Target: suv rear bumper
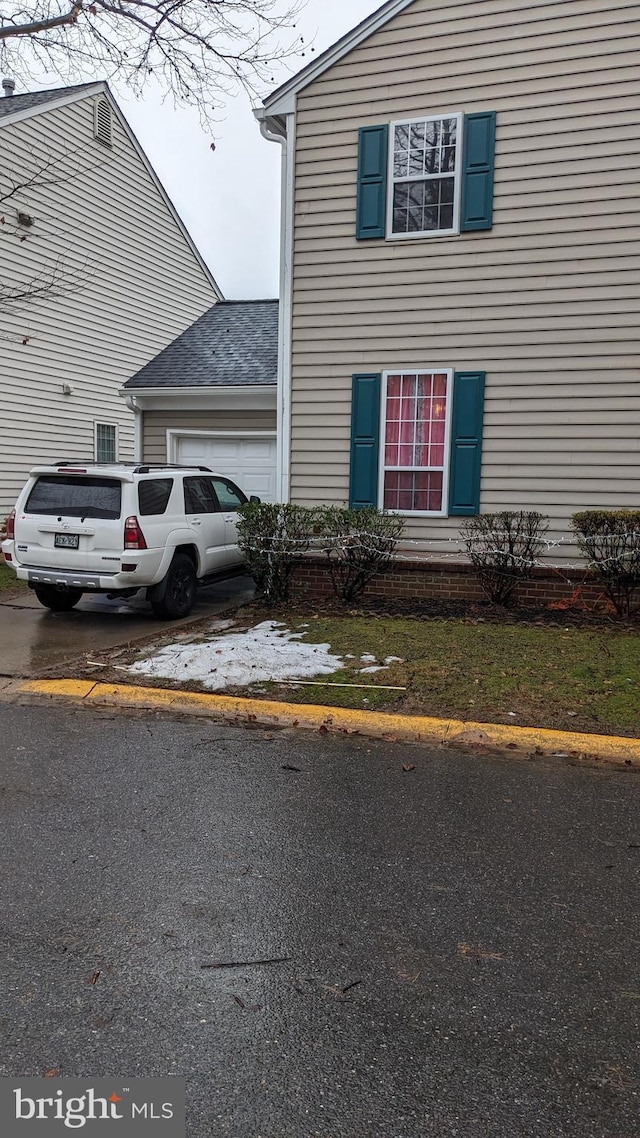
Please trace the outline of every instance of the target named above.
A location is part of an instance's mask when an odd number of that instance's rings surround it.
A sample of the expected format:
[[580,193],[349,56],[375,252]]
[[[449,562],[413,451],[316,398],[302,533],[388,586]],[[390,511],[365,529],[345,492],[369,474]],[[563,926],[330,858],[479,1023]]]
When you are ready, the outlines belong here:
[[[121,582],[123,575],[119,573],[109,574],[97,574],[83,571],[76,572],[47,568],[27,569],[21,566],[18,572],[18,577],[27,581],[30,586],[43,585],[58,587],[80,589],[87,591],[109,591],[127,586]],[[130,581],[127,587],[131,587]]]
[[131,551],[131,561],[136,567],[133,571],[123,572],[118,564],[113,571],[108,570],[94,571],[46,566],[31,566],[16,559],[16,543],[8,540],[2,543],[2,552],[10,555],[11,560],[6,562],[7,566],[14,571],[18,579],[26,582],[30,586],[43,586],[78,589],[89,592],[103,592],[108,593],[149,587],[162,578],[166,570],[163,559],[170,562],[171,551],[159,550]]

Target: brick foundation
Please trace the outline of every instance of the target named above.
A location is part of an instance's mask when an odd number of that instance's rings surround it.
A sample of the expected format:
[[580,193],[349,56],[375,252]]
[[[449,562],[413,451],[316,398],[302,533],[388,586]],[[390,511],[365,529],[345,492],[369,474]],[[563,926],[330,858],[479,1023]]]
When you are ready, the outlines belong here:
[[[440,562],[398,561],[386,572],[374,578],[365,589],[361,600],[376,597],[482,601],[487,600],[471,565],[460,562]],[[590,609],[609,607],[601,583],[584,569],[569,568],[557,569],[540,567],[535,570],[533,576],[515,589],[511,602],[524,607],[544,607],[549,605]],[[323,598],[333,595],[331,579],[322,561],[306,557],[297,567],[293,580],[292,597],[299,599]]]

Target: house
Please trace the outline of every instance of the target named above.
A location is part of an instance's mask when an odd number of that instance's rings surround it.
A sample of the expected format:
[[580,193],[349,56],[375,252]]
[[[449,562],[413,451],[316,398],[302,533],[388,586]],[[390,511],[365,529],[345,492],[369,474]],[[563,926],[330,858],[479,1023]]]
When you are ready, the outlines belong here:
[[136,415],[136,457],[146,462],[204,464],[231,477],[249,494],[255,494],[265,501],[276,501],[276,394],[278,338],[278,300],[219,301],[122,386],[121,393]]
[[281,496],[294,502],[372,504],[404,513],[413,555],[459,551],[459,522],[472,514],[509,509],[538,510],[551,518],[550,539],[566,541],[572,513],[585,508],[637,508],[640,497],[640,384],[638,343],[640,232],[637,78],[640,61],[640,10],[637,4],[549,0],[533,6],[526,0],[390,0],[266,99],[257,114],[264,137],[281,143],[284,153],[279,428],[283,439],[277,479]]
[[0,519],[10,510],[32,464],[72,457],[105,461],[134,459],[134,415],[117,393],[121,385],[221,297],[221,293],[105,83],[90,83],[64,89],[12,95],[12,84],[5,80],[6,95],[0,99],[0,418],[4,429],[0,460]]

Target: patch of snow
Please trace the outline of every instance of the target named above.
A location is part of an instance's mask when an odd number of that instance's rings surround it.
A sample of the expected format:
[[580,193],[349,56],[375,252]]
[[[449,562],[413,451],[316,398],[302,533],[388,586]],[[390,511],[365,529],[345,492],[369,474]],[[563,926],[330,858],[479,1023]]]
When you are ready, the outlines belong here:
[[369,654],[363,654],[360,658],[361,662],[366,663],[370,663],[372,664],[376,662],[377,657],[373,655]]
[[403,663],[404,659],[396,656],[389,656],[384,659],[384,665],[390,665],[394,663]]
[[329,654],[330,644],[302,643],[279,622],[266,621],[248,630],[229,633],[197,644],[179,645],[168,645],[130,666],[129,672],[183,681],[197,680],[210,690],[220,690],[230,686],[242,686],[267,680],[297,679],[331,674],[342,666],[343,658]]
[[381,670],[386,670],[385,666],[379,665],[372,665],[359,669],[359,674],[369,674],[377,672]]

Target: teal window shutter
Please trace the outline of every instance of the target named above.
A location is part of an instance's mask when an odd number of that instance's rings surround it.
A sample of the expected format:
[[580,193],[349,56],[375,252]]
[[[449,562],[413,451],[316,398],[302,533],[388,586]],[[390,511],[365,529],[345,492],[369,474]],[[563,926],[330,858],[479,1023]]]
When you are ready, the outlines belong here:
[[461,372],[454,375],[452,427],[448,513],[452,516],[472,516],[479,514],[482,438],[485,376],[485,372]]
[[381,374],[371,374],[357,374],[352,376],[352,404],[349,505],[354,508],[360,508],[377,505],[378,482]]
[[388,129],[387,125],[360,128],[358,136],[358,156],[356,234],[358,240],[384,237],[386,224],[387,157],[388,141]]
[[474,114],[465,115],[464,126],[461,214],[461,232],[492,229],[494,168],[496,117],[495,112],[482,112]]

